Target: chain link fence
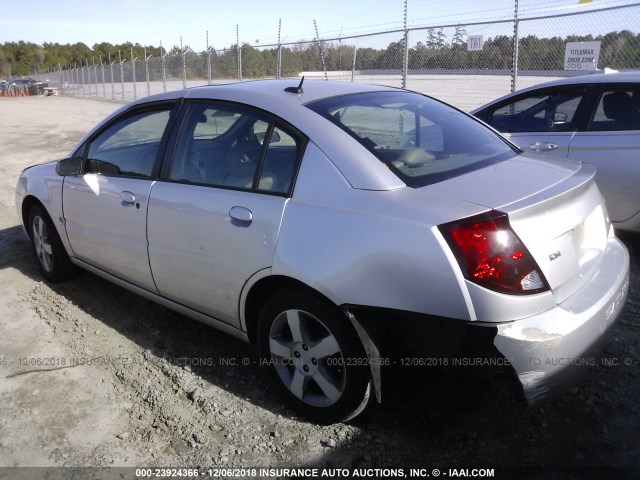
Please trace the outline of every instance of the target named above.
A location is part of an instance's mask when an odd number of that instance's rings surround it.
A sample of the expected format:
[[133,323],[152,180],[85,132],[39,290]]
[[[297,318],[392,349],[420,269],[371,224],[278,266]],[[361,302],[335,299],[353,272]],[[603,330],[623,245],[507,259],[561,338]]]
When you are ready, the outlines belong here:
[[[640,3],[606,8],[579,13],[518,18],[508,20],[404,29],[364,35],[257,46],[246,44],[218,50],[212,48],[199,52],[175,47],[161,56],[121,60],[47,72],[40,79],[59,89],[59,94],[117,100],[132,100],[152,94],[189,87],[246,79],[299,77],[380,84],[411,89],[433,96],[464,110],[469,110],[514,90],[557,78],[584,73],[563,70],[566,42],[600,40],[601,49],[598,67],[622,70],[640,69]],[[468,40],[482,36],[482,50],[469,51]],[[598,25],[603,34],[593,35],[588,30],[588,25]]]

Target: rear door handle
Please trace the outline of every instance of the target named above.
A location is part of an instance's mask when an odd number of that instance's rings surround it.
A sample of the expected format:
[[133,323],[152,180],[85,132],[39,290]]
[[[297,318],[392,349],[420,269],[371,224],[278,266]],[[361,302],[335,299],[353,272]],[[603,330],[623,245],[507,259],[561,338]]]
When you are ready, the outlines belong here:
[[252,217],[252,212],[248,209],[244,207],[238,206],[233,206],[229,212],[229,216],[233,219],[244,224],[250,224],[252,221],[253,215]]
[[538,152],[554,150],[558,148],[558,145],[553,143],[547,142],[537,142],[529,146],[530,149]]

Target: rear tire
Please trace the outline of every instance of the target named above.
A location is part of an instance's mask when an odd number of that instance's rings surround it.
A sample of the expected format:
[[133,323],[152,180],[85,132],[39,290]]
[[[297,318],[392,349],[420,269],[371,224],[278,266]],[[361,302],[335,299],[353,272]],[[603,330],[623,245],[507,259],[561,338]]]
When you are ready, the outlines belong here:
[[35,205],[31,207],[27,229],[30,235],[31,243],[38,262],[40,273],[50,282],[60,282],[70,277],[74,273],[75,269],[66,251],[55,226],[48,215],[41,206]]
[[276,293],[265,305],[260,316],[258,336],[259,348],[263,364],[268,366],[271,376],[290,407],[299,414],[315,422],[326,424],[350,420],[360,414],[367,406],[371,393],[370,375],[363,346],[348,319],[339,309],[320,297],[309,292],[292,289],[286,289]]

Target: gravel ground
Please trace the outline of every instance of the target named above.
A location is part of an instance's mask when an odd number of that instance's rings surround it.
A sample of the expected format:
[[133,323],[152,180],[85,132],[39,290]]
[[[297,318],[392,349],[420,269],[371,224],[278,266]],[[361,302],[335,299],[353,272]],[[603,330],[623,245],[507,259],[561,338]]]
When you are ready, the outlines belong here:
[[[530,473],[517,469],[496,478],[640,478],[640,356],[637,349],[640,326],[640,239],[623,237],[632,253],[631,291],[627,305],[603,353],[610,363],[593,366],[580,384],[556,400],[541,407],[529,408],[514,401],[505,389],[423,368],[397,370],[385,391],[385,403],[353,423],[319,427],[296,418],[280,402],[258,363],[255,348],[147,301],[86,272],[66,283],[54,285],[42,282],[15,213],[13,191],[18,174],[24,166],[62,156],[94,124],[119,104],[61,97],[0,99],[0,363],[0,467],[51,466],[83,467],[100,466],[250,467],[391,468],[421,467],[446,471],[455,468],[543,467]],[[10,478],[16,471],[0,469],[0,478]],[[53,366],[67,367],[47,372],[33,371]]]

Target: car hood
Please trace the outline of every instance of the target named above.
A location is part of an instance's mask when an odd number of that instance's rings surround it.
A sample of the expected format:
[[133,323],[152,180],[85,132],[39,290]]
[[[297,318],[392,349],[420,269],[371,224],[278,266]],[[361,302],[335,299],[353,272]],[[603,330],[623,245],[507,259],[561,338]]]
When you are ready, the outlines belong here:
[[37,167],[41,167],[45,165],[57,164],[61,159],[56,159],[54,160],[50,160],[42,163],[36,164],[31,165],[23,169],[22,172],[33,169]]

